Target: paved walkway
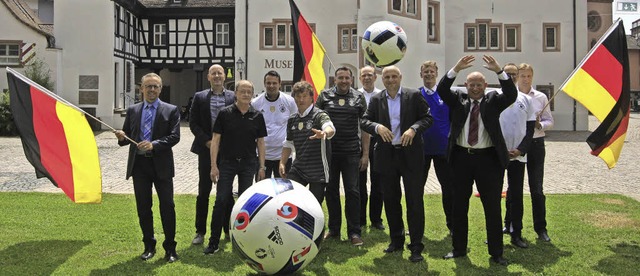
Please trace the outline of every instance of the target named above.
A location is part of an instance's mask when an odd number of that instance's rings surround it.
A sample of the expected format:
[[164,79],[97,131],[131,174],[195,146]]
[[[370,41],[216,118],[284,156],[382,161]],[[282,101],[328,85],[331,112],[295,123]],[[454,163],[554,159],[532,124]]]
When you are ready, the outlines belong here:
[[[640,154],[640,114],[632,113],[626,140],[619,162],[614,169],[608,170],[606,164],[598,158],[589,154],[590,149],[584,141],[591,132],[550,131],[547,136],[546,145],[547,150],[544,188],[547,194],[580,193],[603,193],[624,194],[640,200],[640,171],[637,164]],[[36,179],[33,168],[25,158],[19,138],[0,137],[0,191],[23,191],[62,192],[46,179]],[[127,147],[119,147],[113,134],[105,131],[96,135],[98,145],[103,179],[103,193],[133,193],[132,182],[124,179],[128,152]],[[197,194],[198,175],[197,170],[197,156],[189,151],[193,136],[184,122],[181,131],[182,139],[174,149],[176,167],[175,194]],[[426,193],[433,194],[440,193],[440,188],[432,169],[424,189]],[[594,130],[598,123],[594,118],[590,116],[590,129]],[[528,192],[527,183],[524,190]]]

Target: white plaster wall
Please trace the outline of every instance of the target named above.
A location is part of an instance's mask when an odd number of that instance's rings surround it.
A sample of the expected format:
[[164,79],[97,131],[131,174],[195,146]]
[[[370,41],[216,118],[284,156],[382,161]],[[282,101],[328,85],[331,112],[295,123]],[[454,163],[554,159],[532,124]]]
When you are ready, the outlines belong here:
[[105,122],[115,127],[120,127],[114,125],[114,95],[115,91],[114,80],[113,37],[114,32],[113,21],[113,2],[101,0],[86,0],[82,1],[56,1],[54,7],[55,19],[55,35],[58,47],[63,49],[61,64],[63,80],[61,95],[70,102],[76,104],[78,103],[78,75],[99,75],[99,105],[85,107],[97,107],[96,115]]
[[[531,1],[515,1],[505,0],[483,1],[473,1],[454,0],[446,2],[445,17],[446,30],[444,32],[447,45],[446,56],[446,70],[452,67],[462,55],[471,54],[476,56],[476,65],[466,70],[459,77],[455,84],[462,83],[467,74],[473,71],[488,72],[482,66],[481,56],[487,53],[493,55],[502,64],[509,62],[519,63],[524,62],[531,64],[534,68],[534,85],[551,83],[557,90],[587,52],[586,1],[576,1],[577,11],[576,32],[573,28],[573,1],[555,1],[551,0]],[[514,23],[521,24],[521,35],[522,47],[520,52],[464,52],[464,23],[474,23],[476,19],[490,19],[494,22],[506,24]],[[553,113],[556,130],[573,130],[573,100],[561,92],[555,99],[555,109]],[[561,23],[560,31],[561,52],[543,52],[542,48],[543,42],[543,23]],[[578,104],[576,130],[587,130],[588,124],[586,110]],[[489,83],[497,83],[497,79],[492,76],[487,79]],[[574,51],[574,33],[576,33],[576,51]],[[577,58],[574,64],[574,53]],[[555,8],[549,10],[550,5]]]

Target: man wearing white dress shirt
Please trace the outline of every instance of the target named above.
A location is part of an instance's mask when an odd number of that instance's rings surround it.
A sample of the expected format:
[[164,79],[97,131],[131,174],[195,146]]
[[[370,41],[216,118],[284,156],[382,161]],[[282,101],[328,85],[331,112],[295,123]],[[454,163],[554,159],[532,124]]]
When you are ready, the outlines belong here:
[[[507,167],[507,173],[508,185],[506,202],[505,227],[502,231],[511,234],[511,244],[521,248],[526,248],[529,246],[521,236],[523,211],[523,191],[524,173],[527,160],[527,153],[531,143],[535,121],[535,114],[533,111],[530,97],[522,93],[518,93],[517,100],[500,114],[500,124],[509,155],[510,161]],[[518,68],[514,63],[509,63],[503,67],[504,72],[511,77],[514,83],[517,83]]]
[[533,76],[533,66],[523,63],[518,66],[518,90],[528,95],[532,100],[533,107],[536,117],[535,128],[531,147],[528,153],[528,160],[527,164],[528,178],[532,202],[532,208],[534,227],[539,239],[546,242],[550,241],[547,231],[545,197],[543,190],[545,148],[544,141],[545,131],[553,127],[554,121],[549,108],[547,96],[543,93],[532,88]]
[[[361,227],[366,225],[366,208],[368,200],[369,202],[369,218],[371,223],[371,227],[380,230],[385,230],[381,217],[383,205],[383,196],[381,184],[379,178],[378,173],[371,169],[370,174],[371,190],[368,194],[367,185],[367,159],[373,168],[373,148],[376,141],[374,137],[365,132],[362,132],[362,139],[370,139],[368,156],[362,156],[361,161],[359,180],[360,196],[361,203],[360,222]],[[363,86],[357,90],[364,94],[367,107],[372,96],[382,91],[374,86],[377,78],[374,67],[366,66],[360,69],[360,73],[359,80]]]

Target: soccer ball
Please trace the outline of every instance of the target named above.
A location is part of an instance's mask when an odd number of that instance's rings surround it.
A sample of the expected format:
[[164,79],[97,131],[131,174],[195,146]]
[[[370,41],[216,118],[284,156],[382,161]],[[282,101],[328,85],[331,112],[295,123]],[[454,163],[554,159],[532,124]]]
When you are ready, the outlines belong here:
[[302,269],[310,263],[318,253],[324,230],[324,214],[320,205],[314,196],[307,188],[296,182],[279,178],[271,178],[256,183],[249,188],[239,197],[234,206],[231,213],[230,234],[234,251],[252,268],[262,274],[287,274]]
[[362,43],[362,49],[367,60],[380,67],[392,65],[400,61],[403,57],[406,51],[408,42],[406,34],[402,28],[398,24],[388,21],[379,21],[369,26],[364,33]]

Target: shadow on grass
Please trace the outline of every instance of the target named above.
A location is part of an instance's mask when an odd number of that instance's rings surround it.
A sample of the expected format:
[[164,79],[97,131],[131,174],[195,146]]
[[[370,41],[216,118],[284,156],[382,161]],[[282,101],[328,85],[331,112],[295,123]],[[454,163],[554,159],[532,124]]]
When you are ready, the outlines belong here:
[[32,241],[19,243],[8,247],[0,252],[0,266],[3,275],[50,275],[61,265],[85,246],[91,243],[90,241],[66,240],[45,240],[43,241]]
[[611,271],[618,271],[622,267],[626,268],[625,271],[629,275],[640,275],[640,246],[635,242],[631,243],[620,243],[614,246],[609,246],[609,248],[614,254],[599,261],[597,265],[593,267],[594,270],[602,272],[604,274],[611,274]]
[[518,264],[530,272],[538,274],[544,273],[545,268],[554,266],[561,258],[570,257],[573,253],[569,251],[564,251],[555,246],[553,243],[540,241],[539,240],[534,243],[533,242],[529,244],[529,248],[525,249],[516,248],[516,247],[510,244],[505,244],[505,255],[512,264]]

